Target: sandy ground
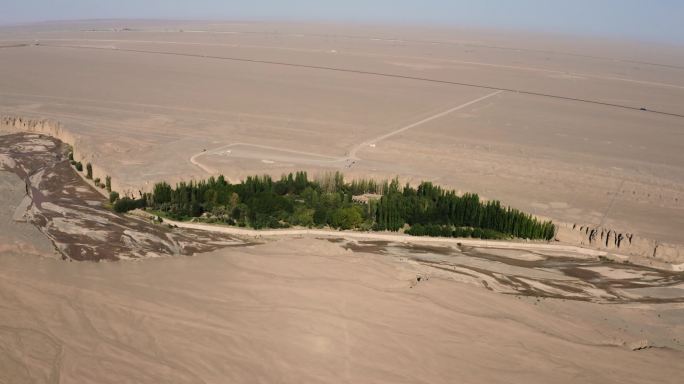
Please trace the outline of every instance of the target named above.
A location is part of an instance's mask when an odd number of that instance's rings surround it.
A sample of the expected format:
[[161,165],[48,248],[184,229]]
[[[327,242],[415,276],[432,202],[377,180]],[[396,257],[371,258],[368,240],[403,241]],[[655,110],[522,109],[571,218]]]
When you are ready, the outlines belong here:
[[681,275],[634,266],[601,262],[558,247],[529,250],[478,248],[445,244],[413,245],[387,241],[299,238],[293,233],[278,240],[187,257],[167,257],[115,263],[70,263],[55,259],[52,243],[34,226],[14,221],[26,191],[23,181],[9,172],[0,172],[0,190],[7,198],[0,215],[0,383],[145,383],[364,382],[449,383],[454,382],[566,382],[678,382],[684,351],[684,286]]
[[[162,382],[175,383],[274,382],[381,382],[394,383],[565,382],[619,383],[680,382],[683,331],[681,304],[599,304],[505,295],[429,273],[424,266],[373,253],[345,251],[341,246],[324,240],[300,239],[202,255],[189,258],[154,259],[136,263],[70,263],[5,252],[0,255],[0,383]],[[633,351],[643,345],[656,347]]]
[[[351,175],[431,180],[464,191],[474,191],[556,220],[605,225],[670,242],[681,242],[684,150],[680,130],[684,105],[684,52],[681,48],[483,31],[262,23],[113,22],[48,24],[0,29],[0,114],[57,119],[74,134],[78,154],[93,162],[96,171],[111,175],[117,190],[134,192],[158,180],[186,180],[221,172],[234,179],[257,172],[282,173],[302,168],[314,172],[342,170]],[[6,171],[0,174],[0,383],[188,383],[357,382],[418,383],[679,382],[684,358],[684,313],[681,275],[632,265],[605,263],[562,249],[490,249],[484,243],[411,245],[382,241],[287,236],[279,240],[203,254],[114,263],[72,263],[56,260],[53,245],[34,225],[14,221],[26,207],[24,182]],[[12,156],[2,156],[3,167],[14,167]]]
[[[0,172],[0,191],[5,198],[0,217],[0,383],[134,383],[375,382],[437,383],[468,382],[677,382],[684,351],[684,286],[681,275],[635,266],[598,262],[595,257],[552,246],[529,250],[477,248],[464,244],[409,245],[398,242],[357,239],[298,237],[295,232],[278,240],[187,257],[152,258],[137,262],[97,263],[70,263],[55,259],[53,245],[36,227],[22,221],[26,187],[20,178],[9,172]],[[68,217],[77,229],[88,231],[78,216]],[[29,135],[31,147],[38,147],[37,135]],[[2,158],[6,167],[12,157]]]
[[[678,134],[684,112],[684,54],[676,47],[609,41],[591,41],[557,37],[537,37],[522,34],[451,29],[255,23],[171,23],[116,21],[3,28],[0,32],[3,48],[0,58],[0,114],[56,118],[80,137],[80,149],[111,174],[118,189],[136,191],[162,179],[173,181],[224,173],[232,180],[263,171],[276,176],[299,168],[317,172],[341,170],[352,176],[400,177],[407,181],[431,180],[462,191],[474,191],[542,216],[573,223],[599,225],[661,241],[680,244],[684,218],[684,144]],[[604,104],[572,101],[570,97]],[[481,100],[499,89],[507,90]],[[671,115],[638,110],[642,108]]]
[[[467,246],[488,248],[533,250],[559,252],[564,252],[582,257],[592,257],[607,256],[608,252],[569,245],[541,242],[509,241],[495,241],[466,238],[418,237],[389,232],[335,231],[337,230],[299,228],[291,229],[259,230],[247,229],[233,226],[229,226],[191,222],[182,222],[166,219],[165,222],[176,227],[208,232],[220,233],[244,237],[265,238],[284,238],[301,236],[314,237],[342,237],[348,239],[383,241],[389,242],[423,244],[445,244],[450,245],[462,244]],[[148,217],[152,215],[141,212],[137,214]]]

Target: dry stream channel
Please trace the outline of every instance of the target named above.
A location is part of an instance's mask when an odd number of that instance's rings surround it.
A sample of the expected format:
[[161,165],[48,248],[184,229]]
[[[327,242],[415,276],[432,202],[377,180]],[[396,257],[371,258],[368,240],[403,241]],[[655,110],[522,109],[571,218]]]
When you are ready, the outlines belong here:
[[26,133],[0,136],[0,169],[14,173],[24,181],[26,186],[26,196],[15,212],[14,219],[31,223],[50,239],[62,258],[80,261],[95,261],[145,258],[166,255],[187,255],[214,250],[223,247],[245,245],[243,241],[229,236],[210,233],[172,229],[140,219],[116,214],[106,207],[107,200],[75,172],[67,157],[69,148],[60,141],[48,136]]
[[[77,174],[67,159],[69,148],[60,141],[48,136],[26,133],[0,136],[0,171],[11,172],[23,180],[26,186],[26,195],[14,214],[14,220],[31,223],[50,239],[59,255],[66,260],[89,261],[136,259],[173,255],[192,255],[222,248],[248,246],[256,243],[228,235],[205,231],[175,228],[153,223],[140,218],[116,214],[107,208],[105,198]],[[371,253],[396,259],[419,266],[421,273],[411,284],[416,285],[429,278],[438,277],[478,285],[490,290],[504,294],[610,303],[684,303],[684,273],[675,273],[633,265],[608,262],[591,257],[579,258],[577,254],[558,252],[535,252],[520,250],[470,247],[461,245],[447,246],[430,246],[381,241],[358,241],[336,237],[333,231],[331,236],[322,241],[330,241],[352,252]]]
[[342,239],[330,239],[355,252],[368,252],[404,258],[408,262],[416,263],[424,267],[425,275],[416,278],[416,284],[420,284],[421,280],[435,276],[478,285],[495,292],[514,295],[610,303],[684,303],[684,274],[659,270],[636,265],[617,263],[592,257],[578,258],[576,254],[490,248],[479,248],[462,245],[452,246],[438,246],[414,245],[377,241],[353,242]]

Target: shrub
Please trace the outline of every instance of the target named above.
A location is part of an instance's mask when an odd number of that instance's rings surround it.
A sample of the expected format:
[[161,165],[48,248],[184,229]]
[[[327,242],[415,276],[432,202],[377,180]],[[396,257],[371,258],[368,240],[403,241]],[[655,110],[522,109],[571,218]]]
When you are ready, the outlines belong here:
[[111,178],[110,176],[106,176],[105,181],[106,190],[109,192],[111,192]]
[[91,179],[93,178],[92,164],[88,163],[86,165],[86,178]]
[[75,165],[75,167],[78,172],[82,172],[83,170],[83,166],[81,162],[76,162]]
[[313,217],[316,210],[303,206],[299,206],[295,208],[294,212],[290,218],[291,224],[301,226],[307,227],[311,227],[314,225],[314,221]]
[[132,210],[145,207],[145,199],[134,199],[127,197],[119,199],[114,202],[113,207],[114,211],[118,213],[125,213]]
[[334,211],[331,216],[331,225],[335,228],[346,230],[356,228],[363,222],[363,218],[361,213],[357,207],[349,207],[345,208],[339,208]]
[[110,203],[114,203],[115,201],[119,199],[119,193],[114,191],[109,193],[109,199]]

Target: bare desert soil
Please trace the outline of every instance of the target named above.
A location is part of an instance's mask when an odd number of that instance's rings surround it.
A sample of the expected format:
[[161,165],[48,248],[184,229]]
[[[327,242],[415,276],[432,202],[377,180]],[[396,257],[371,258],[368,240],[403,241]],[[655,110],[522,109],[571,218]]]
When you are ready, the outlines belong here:
[[[118,256],[161,247],[164,227],[101,212],[77,199],[91,196],[75,180],[68,183],[64,192],[38,188],[51,178],[32,178],[42,195],[24,205],[27,186],[16,174],[5,171],[0,172],[0,190],[5,198],[0,221],[0,383],[97,383],[351,382],[433,383],[470,382],[678,382],[684,350],[684,277],[679,273],[608,262],[561,248],[499,249],[457,244],[420,245],[395,242],[289,236],[278,240],[261,238],[252,242],[190,257],[144,258],[139,262],[68,263],[55,258],[53,247],[102,250],[109,238]],[[47,165],[31,173],[46,176],[57,171],[48,158],[55,141],[32,133],[2,137],[9,149],[24,148],[25,156],[2,156],[3,166],[30,172],[30,158]],[[210,232],[192,238],[197,251],[217,246]],[[132,236],[149,236],[148,241],[138,244],[116,242],[111,236]],[[27,209],[46,223],[22,220]],[[44,208],[68,207],[60,216]],[[186,233],[175,231],[174,238],[181,244]]]
[[[210,253],[188,258],[153,259],[136,263],[70,263],[5,252],[0,257],[0,367],[0,383],[112,383],[129,382],[144,383],[365,382],[388,383],[573,382],[608,383],[679,382],[683,356],[682,304],[606,304],[496,293],[425,265],[363,250],[352,251],[325,240],[301,239]],[[601,272],[611,274],[606,266]]]
[[317,172],[342,170],[351,176],[400,177],[408,181],[432,180],[462,191],[472,191],[559,221],[606,227],[660,241],[682,243],[681,230],[684,226],[684,142],[680,133],[684,118],[684,55],[681,48],[631,42],[569,39],[499,32],[414,28],[254,23],[110,22],[5,27],[0,32],[3,47],[0,57],[0,114],[55,119],[78,136],[81,151],[113,176],[117,189],[136,191],[159,179],[177,180],[223,173],[232,179],[266,171],[276,176],[299,168]]
[[[77,159],[92,162],[97,176],[112,175],[115,190],[136,193],[157,181],[185,180],[223,173],[232,180],[263,171],[274,175],[302,169],[315,173],[340,170],[351,176],[399,177],[404,181],[430,180],[461,191],[473,191],[553,220],[612,228],[679,245],[684,224],[684,49],[674,47],[453,29],[252,23],[198,23],[101,21],[0,28],[0,115],[59,121],[64,129],[47,132],[75,145]],[[577,252],[553,245],[491,248],[474,241],[406,245],[400,236],[384,241],[296,233],[280,238],[165,227],[138,218],[115,215],[105,208],[104,199],[69,168],[61,142],[38,134],[17,134],[0,139],[0,383],[455,383],[680,383],[684,357],[684,278],[682,273],[598,259],[602,251]],[[67,263],[55,255],[77,260],[141,259],[137,261]]]

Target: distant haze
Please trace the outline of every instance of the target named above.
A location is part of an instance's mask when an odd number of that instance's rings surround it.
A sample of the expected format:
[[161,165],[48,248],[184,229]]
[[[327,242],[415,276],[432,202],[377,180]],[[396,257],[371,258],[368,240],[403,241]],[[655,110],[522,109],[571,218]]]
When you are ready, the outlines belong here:
[[173,19],[238,19],[261,20],[369,22],[450,25],[516,29],[571,34],[612,37],[682,44],[684,39],[684,1],[676,0],[512,0],[346,0],[332,1],[310,0],[197,0],[193,1],[167,0],[0,0],[0,23],[19,23],[52,20],[134,18]]

